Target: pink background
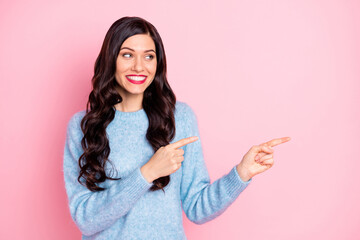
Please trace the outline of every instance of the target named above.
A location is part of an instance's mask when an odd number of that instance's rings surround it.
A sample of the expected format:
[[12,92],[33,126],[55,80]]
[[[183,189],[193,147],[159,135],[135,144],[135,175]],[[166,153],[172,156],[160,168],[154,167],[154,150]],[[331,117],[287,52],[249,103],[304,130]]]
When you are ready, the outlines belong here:
[[360,233],[360,136],[360,67],[360,3],[356,1],[279,1],[143,1],[18,1],[0,1],[0,87],[1,136],[0,185],[2,192],[0,200],[0,239],[80,239],[80,232],[70,217],[62,174],[62,161],[67,122],[74,113],[85,108],[95,61],[107,30],[114,21],[124,16],[140,16],[151,22],[158,30],[164,42],[168,64],[168,79],[178,99],[187,102],[197,113],[205,159],[212,182],[226,173],[239,162],[252,145],[259,144],[274,138],[290,136],[291,141],[275,147],[275,167],[255,177],[249,186],[221,216],[203,225],[192,224],[184,215],[185,230],[189,239],[245,239],[249,240],[272,239],[360,239]]

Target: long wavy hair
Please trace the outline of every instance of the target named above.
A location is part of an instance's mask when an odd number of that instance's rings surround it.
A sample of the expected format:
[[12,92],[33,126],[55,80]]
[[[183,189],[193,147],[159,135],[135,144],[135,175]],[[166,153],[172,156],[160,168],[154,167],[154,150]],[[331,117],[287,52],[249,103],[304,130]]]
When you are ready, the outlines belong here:
[[[122,98],[116,90],[119,86],[115,78],[116,66],[116,62],[121,46],[126,39],[137,34],[149,34],[155,43],[156,49],[157,67],[154,79],[144,92],[142,106],[147,115],[149,122],[149,126],[147,130],[146,137],[155,152],[162,146],[168,145],[175,135],[175,123],[174,114],[176,98],[167,80],[166,56],[161,37],[156,29],[152,24],[140,17],[130,17],[126,16],[119,19],[113,23],[106,34],[101,50],[95,62],[94,70],[94,74],[92,78],[92,88],[86,107],[86,113],[81,122],[81,128],[84,135],[81,141],[81,144],[84,151],[78,161],[80,169],[78,180],[83,186],[81,178],[85,179],[86,187],[93,192],[106,190],[97,184],[103,182],[107,179],[112,180],[118,180],[122,178],[114,178],[106,175],[105,168],[106,161],[112,164],[108,157],[110,153],[109,141],[106,134],[106,128],[110,122],[114,119],[116,109],[114,105],[118,103],[122,102]],[[155,191],[160,189],[164,192],[163,188],[170,182],[170,176],[163,176],[153,181],[150,191]]]

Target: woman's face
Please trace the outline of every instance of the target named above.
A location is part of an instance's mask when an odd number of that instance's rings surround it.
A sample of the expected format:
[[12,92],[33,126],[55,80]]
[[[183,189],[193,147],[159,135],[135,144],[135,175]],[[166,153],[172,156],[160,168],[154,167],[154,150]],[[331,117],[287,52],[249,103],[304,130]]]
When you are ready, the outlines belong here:
[[120,87],[118,91],[121,97],[128,97],[132,95],[142,95],[146,89],[151,83],[155,76],[157,64],[155,44],[151,37],[146,34],[137,34],[126,39],[121,46],[119,54],[117,58],[115,78]]

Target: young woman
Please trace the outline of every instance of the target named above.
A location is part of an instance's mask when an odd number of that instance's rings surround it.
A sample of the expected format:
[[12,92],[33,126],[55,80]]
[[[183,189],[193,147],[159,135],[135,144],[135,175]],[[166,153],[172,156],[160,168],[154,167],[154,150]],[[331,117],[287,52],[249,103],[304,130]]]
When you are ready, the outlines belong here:
[[112,24],[106,35],[99,55],[96,60],[92,82],[93,87],[85,110],[75,113],[68,122],[64,153],[64,176],[70,211],[72,218],[82,233],[83,239],[186,239],[182,223],[182,208],[189,220],[197,224],[203,224],[222,214],[248,185],[254,176],[270,168],[273,164],[273,151],[271,147],[290,140],[290,138],[280,138],[252,147],[244,156],[241,162],[232,168],[227,174],[210,184],[210,179],[204,160],[197,122],[197,118],[191,107],[184,102],[177,100],[166,78],[166,59],[163,43],[155,27],[144,19],[137,17],[123,17]]

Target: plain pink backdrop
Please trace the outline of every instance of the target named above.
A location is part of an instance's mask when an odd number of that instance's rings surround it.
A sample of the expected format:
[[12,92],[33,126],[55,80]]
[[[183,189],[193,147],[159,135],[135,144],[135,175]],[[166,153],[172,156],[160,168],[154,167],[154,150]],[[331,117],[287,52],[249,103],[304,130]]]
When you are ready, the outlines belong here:
[[274,138],[290,136],[291,141],[275,147],[273,168],[255,177],[249,186],[221,216],[203,225],[192,224],[183,213],[185,230],[189,239],[299,240],[304,239],[360,239],[360,211],[360,124],[360,5],[359,1],[324,0],[290,1],[143,1],[0,1],[0,68],[1,156],[0,239],[80,239],[80,232],[72,220],[68,208],[62,169],[67,122],[74,113],[85,108],[95,61],[107,30],[114,21],[124,16],[140,16],[151,22],[158,30],[164,42],[168,66],[168,79],[178,99],[191,105],[197,114],[206,162],[212,182],[226,173],[239,162],[252,145],[259,144]]

